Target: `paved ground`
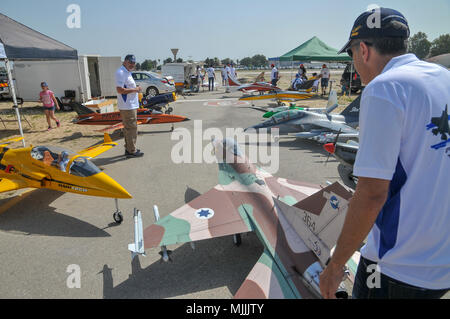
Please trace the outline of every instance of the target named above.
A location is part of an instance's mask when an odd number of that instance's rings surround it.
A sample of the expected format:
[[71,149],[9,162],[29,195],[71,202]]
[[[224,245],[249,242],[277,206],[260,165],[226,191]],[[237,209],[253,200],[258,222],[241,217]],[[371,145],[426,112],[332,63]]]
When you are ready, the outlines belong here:
[[[144,227],[153,222],[152,206],[157,203],[161,215],[165,216],[188,201],[217,185],[217,164],[174,164],[171,159],[172,147],[178,142],[171,139],[170,125],[141,126],[137,144],[146,155],[141,159],[123,159],[123,140],[119,138],[117,147],[105,153],[93,161],[133,194],[133,199],[119,201],[126,220],[119,226],[115,225],[112,218],[114,203],[112,199],[105,199],[44,190],[36,190],[9,210],[0,215],[0,298],[230,298],[234,295],[262,252],[262,246],[254,234],[243,235],[243,244],[238,248],[234,247],[231,236],[198,242],[194,251],[189,244],[173,246],[173,263],[161,263],[158,249],[147,249],[147,257],[138,257],[132,264],[127,246],[133,239],[133,226],[132,211],[135,206],[143,211]],[[218,127],[224,131],[228,126],[245,128],[261,120],[261,113],[246,106],[233,105],[240,94],[234,93],[224,96],[223,89],[212,93],[202,93],[180,99],[173,106],[176,114],[187,115],[192,121],[176,124],[176,128],[184,127],[192,131],[195,119],[202,119],[203,128]],[[288,139],[281,140],[279,150],[280,166],[276,176],[323,184],[327,180],[332,181],[338,180],[337,163],[332,157],[325,167],[326,156],[321,147],[313,142],[300,142]],[[81,288],[67,288],[68,265],[78,265],[81,270]],[[209,106],[207,100],[219,99],[229,105]]]

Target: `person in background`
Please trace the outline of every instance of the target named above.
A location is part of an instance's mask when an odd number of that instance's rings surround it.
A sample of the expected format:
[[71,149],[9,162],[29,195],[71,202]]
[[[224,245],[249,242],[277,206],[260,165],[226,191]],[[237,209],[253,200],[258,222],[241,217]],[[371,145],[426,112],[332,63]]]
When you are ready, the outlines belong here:
[[227,74],[226,65],[224,65],[221,71],[222,79],[222,86],[226,86],[227,76]]
[[277,69],[274,64],[271,64],[272,69],[271,72],[271,82],[272,86],[276,86],[279,79],[279,73]]
[[228,79],[231,75],[231,71],[230,64],[227,64],[226,69],[225,67],[226,77],[226,93],[229,93],[230,92],[229,81]]
[[313,73],[312,75],[312,79],[314,79],[314,82],[312,87],[312,91],[314,92],[318,92],[319,80],[320,76],[317,75],[317,73]]
[[54,116],[55,106],[58,111],[60,108],[58,102],[55,97],[53,92],[48,88],[48,84],[45,82],[41,82],[41,87],[42,91],[40,92],[40,96],[39,100],[43,103],[45,113],[48,125],[48,129],[46,130],[50,131],[52,128],[51,124],[51,120],[55,120],[57,127],[60,127],[60,121],[56,119],[55,114]]
[[306,71],[307,73],[306,69],[303,64],[300,64],[300,66],[298,72],[298,73],[303,80],[307,80]]
[[121,67],[116,71],[115,76],[118,106],[124,127],[123,129],[125,142],[125,157],[140,157],[144,155],[139,149],[136,149],[137,131],[137,110],[139,107],[138,93],[141,92],[141,87],[137,86],[132,76],[131,72],[134,68],[136,63],[136,59],[134,55],[129,54],[125,58]]
[[326,89],[327,89],[330,76],[330,72],[326,64],[323,64],[320,74],[321,75],[321,79],[322,95],[325,95],[326,93]]
[[208,76],[208,87],[209,91],[214,91],[215,74],[215,70],[212,65],[208,67],[206,71]]
[[293,90],[298,90],[298,86],[300,86],[304,81],[300,74],[297,73],[295,76],[295,79],[293,80],[291,85]]
[[236,70],[233,63],[231,63],[230,68],[230,72],[233,79],[236,79],[237,75]]
[[341,84],[341,90],[342,90],[341,92],[342,96],[349,95],[349,89],[346,84],[346,81],[343,79],[342,78],[340,82]]

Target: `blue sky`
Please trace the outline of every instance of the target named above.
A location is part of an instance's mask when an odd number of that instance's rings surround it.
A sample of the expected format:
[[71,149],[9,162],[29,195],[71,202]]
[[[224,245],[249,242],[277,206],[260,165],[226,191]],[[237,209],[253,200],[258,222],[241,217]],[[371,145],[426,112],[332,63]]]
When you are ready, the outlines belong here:
[[[355,18],[371,4],[397,9],[405,15],[409,22],[412,34],[421,31],[427,33],[429,41],[450,31],[450,0],[401,0],[379,1],[350,0],[340,1],[331,0],[311,1],[289,0],[280,1],[268,0],[229,0],[225,1],[207,0],[136,0],[132,1],[104,0],[43,0],[39,1],[11,0],[1,0],[0,12],[30,27],[77,49],[80,54],[98,54],[106,56],[124,56],[128,53],[134,53],[139,61],[146,59],[164,59],[172,56],[170,48],[179,48],[178,57],[185,59],[203,60],[207,57],[213,57],[239,59],[256,54],[263,54],[267,57],[275,57],[283,54],[316,35],[327,44],[339,50],[346,41]],[[81,9],[81,28],[68,29],[66,22],[69,15],[66,10],[69,4],[78,4]]]

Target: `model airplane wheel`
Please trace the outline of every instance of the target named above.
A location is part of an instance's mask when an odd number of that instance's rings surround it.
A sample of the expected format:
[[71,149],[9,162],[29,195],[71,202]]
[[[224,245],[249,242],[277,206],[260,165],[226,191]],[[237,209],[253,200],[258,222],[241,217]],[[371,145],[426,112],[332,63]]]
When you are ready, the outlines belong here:
[[123,220],[123,216],[121,212],[119,210],[117,213],[116,211],[113,215],[113,218],[116,223],[121,224]]
[[236,234],[234,235],[233,236],[233,241],[235,246],[238,247],[240,246],[242,242],[241,235],[242,234]]

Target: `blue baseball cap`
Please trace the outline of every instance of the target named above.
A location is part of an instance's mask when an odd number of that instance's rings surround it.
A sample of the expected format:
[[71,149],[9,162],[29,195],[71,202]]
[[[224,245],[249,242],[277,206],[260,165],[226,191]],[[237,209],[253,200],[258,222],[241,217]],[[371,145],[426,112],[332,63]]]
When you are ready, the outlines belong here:
[[48,84],[45,82],[41,82],[41,87],[48,87]]
[[399,11],[392,9],[379,7],[362,13],[355,21],[350,34],[349,40],[345,45],[338,53],[339,54],[345,52],[350,46],[351,41],[355,39],[374,38],[383,38],[387,37],[400,38],[408,38],[410,34],[408,23],[405,17]]
[[125,57],[124,61],[128,61],[134,63],[136,63],[136,59],[134,55],[130,54],[129,54]]

